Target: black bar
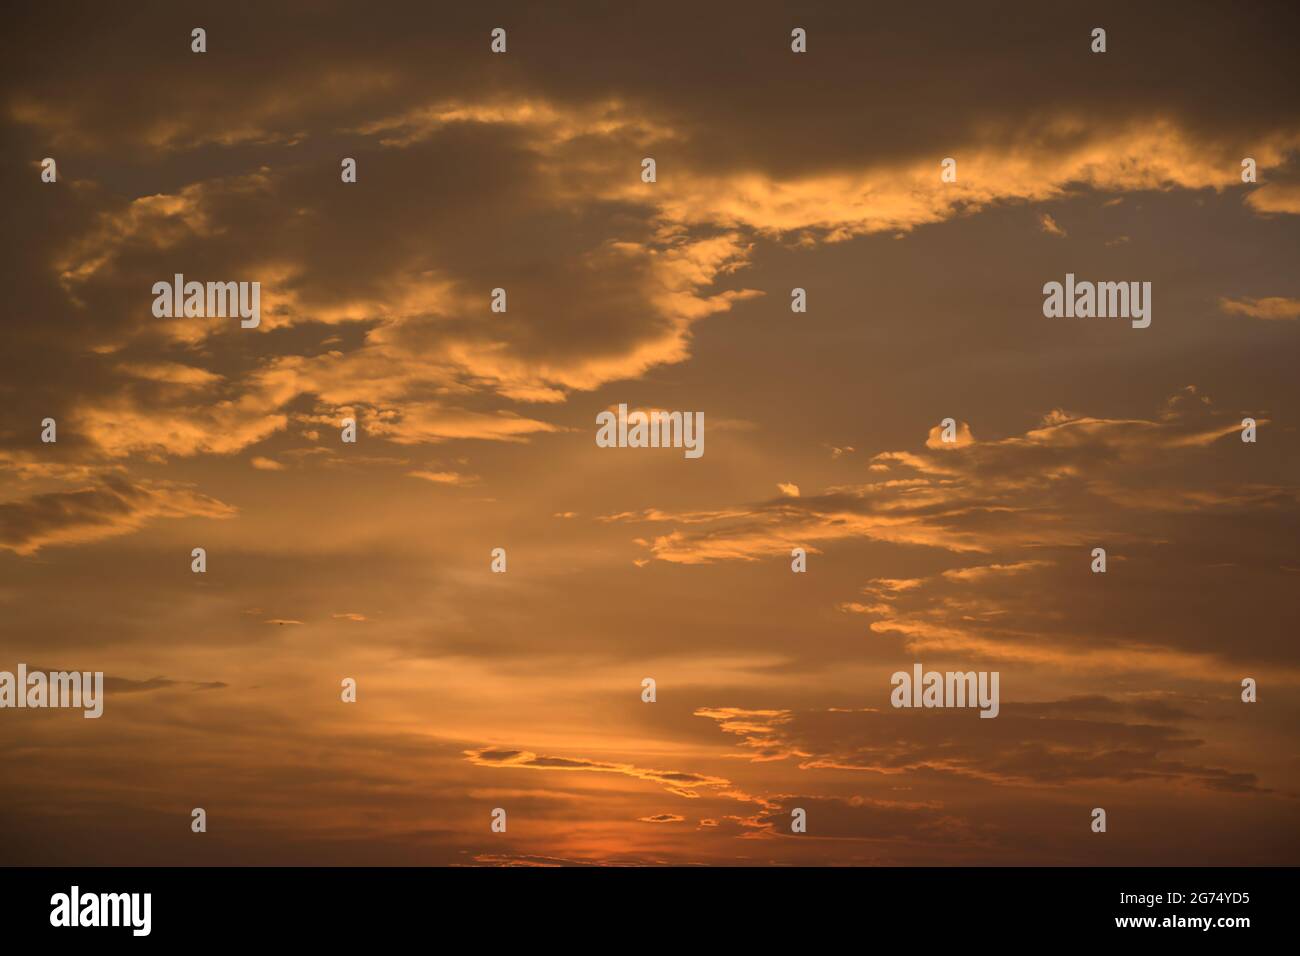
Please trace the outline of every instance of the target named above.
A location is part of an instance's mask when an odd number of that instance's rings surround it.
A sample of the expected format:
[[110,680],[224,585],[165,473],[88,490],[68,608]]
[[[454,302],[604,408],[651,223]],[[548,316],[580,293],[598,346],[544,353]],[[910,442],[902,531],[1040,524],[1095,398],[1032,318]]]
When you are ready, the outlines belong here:
[[[1006,943],[1103,939],[1144,945],[1201,941],[1220,947],[1284,931],[1295,868],[909,868],[905,869],[575,868],[11,868],[0,870],[0,907],[6,940],[157,944],[239,942],[337,943],[344,940],[426,940],[431,948],[492,947],[512,939],[529,946],[581,943],[584,950],[618,946],[696,948],[705,937],[724,943],[769,941],[778,935],[804,936],[812,953],[830,948],[839,935],[855,950],[884,938],[911,937],[922,950],[934,942],[953,941],[983,948]],[[69,895],[76,885],[83,907],[88,894],[149,893],[149,935],[136,936],[126,909],[117,927],[52,926],[56,894]],[[1151,925],[1118,925],[1121,920],[1149,920]]]

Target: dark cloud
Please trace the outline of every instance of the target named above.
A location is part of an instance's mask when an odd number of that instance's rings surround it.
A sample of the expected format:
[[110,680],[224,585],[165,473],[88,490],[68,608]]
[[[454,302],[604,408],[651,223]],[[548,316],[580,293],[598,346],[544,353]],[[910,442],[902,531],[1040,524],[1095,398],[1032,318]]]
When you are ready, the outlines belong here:
[[76,491],[57,491],[34,494],[25,499],[0,504],[0,546],[20,554],[31,554],[43,547],[58,544],[73,544],[96,540],[133,531],[149,520],[160,517],[199,516],[213,518],[229,518],[235,510],[220,501],[187,488],[165,483],[134,483],[109,475],[99,486]]
[[1097,702],[1068,717],[1078,701],[1023,706],[1004,700],[999,717],[983,720],[973,710],[845,709],[760,716],[742,711],[705,709],[699,715],[717,720],[722,730],[738,735],[755,759],[797,759],[804,769],[846,770],[888,775],[905,773],[954,774],[1003,785],[1062,786],[1086,780],[1136,781],[1158,780],[1232,791],[1259,791],[1256,775],[1197,764],[1193,758],[1204,743],[1177,726],[1144,722],[1137,713],[1128,719],[1105,720],[1087,713],[1100,707]]
[[153,690],[177,687],[188,687],[194,690],[208,690],[225,688],[230,685],[220,681],[203,682],[179,681],[163,677],[156,677],[145,680],[136,680],[106,675],[104,679],[105,691],[117,694],[145,692]]

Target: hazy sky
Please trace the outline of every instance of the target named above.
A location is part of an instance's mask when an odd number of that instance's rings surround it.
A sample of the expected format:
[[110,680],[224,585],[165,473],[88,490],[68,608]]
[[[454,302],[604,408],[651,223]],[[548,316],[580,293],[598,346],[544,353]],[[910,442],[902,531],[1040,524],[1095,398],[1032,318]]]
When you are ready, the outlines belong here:
[[[982,4],[366,4],[81,4],[14,10],[2,41],[6,277],[0,369],[0,669],[103,670],[108,690],[102,719],[67,710],[0,710],[0,861],[26,863],[1300,864],[1298,353],[1300,342],[1300,135],[1293,5]],[[596,414],[617,405],[704,413],[706,451],[596,447]],[[891,707],[891,674],[924,668],[1000,673],[1001,713]],[[1045,318],[1044,283],[1081,280],[1151,282],[1149,328],[1114,318]],[[261,282],[261,326],[221,317],[155,318],[153,283],[186,280]],[[208,833],[190,832],[193,807],[208,811]],[[490,52],[492,28],[507,30],[507,53]],[[356,444],[340,440],[344,417],[359,421]],[[207,549],[207,573],[190,572],[194,547]],[[1107,29],[1107,52],[1090,51],[1092,28]],[[1241,702],[1244,677],[1258,681],[1258,703]],[[192,28],[206,29],[207,53],[191,53]],[[1258,421],[1257,442],[1240,441],[1243,417]],[[807,811],[807,833],[791,834],[792,809]],[[490,571],[492,549],[507,550],[507,573]],[[356,159],[357,183],[341,182],[342,158]],[[942,419],[959,423],[959,441],[941,442]]]

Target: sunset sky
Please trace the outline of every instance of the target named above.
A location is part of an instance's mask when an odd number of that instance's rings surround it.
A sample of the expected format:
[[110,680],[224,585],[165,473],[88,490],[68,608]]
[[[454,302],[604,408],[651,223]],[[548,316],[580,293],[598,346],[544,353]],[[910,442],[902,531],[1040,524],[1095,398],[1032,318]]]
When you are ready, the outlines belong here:
[[[5,293],[0,323],[0,669],[104,671],[105,712],[0,709],[0,864],[940,864],[1300,864],[1300,433],[1300,118],[1295,4],[858,4],[169,2],[15,7],[1,39]],[[596,447],[596,414],[618,406],[704,412],[706,452]],[[1001,713],[890,707],[891,674],[924,668],[1000,672]],[[151,286],[180,272],[188,280],[261,282],[261,326],[229,318],[155,318]],[[1111,318],[1045,318],[1043,284],[1078,279],[1152,283],[1150,328]],[[808,832],[790,833],[791,809],[806,809]],[[492,28],[507,30],[507,53],[490,52]],[[1107,52],[1090,52],[1092,28],[1107,29]],[[344,417],[359,421],[355,445],[339,438]],[[342,158],[356,159],[357,183],[340,182]],[[791,52],[792,28],[806,29],[808,53]],[[190,572],[194,547],[207,549],[207,573]],[[1258,681],[1258,703],[1241,702],[1244,677]],[[207,53],[191,53],[192,28],[206,29]],[[508,312],[489,310],[495,287],[508,290]],[[1258,421],[1258,441],[1240,441],[1243,417]],[[807,573],[791,573],[794,547],[807,549]]]

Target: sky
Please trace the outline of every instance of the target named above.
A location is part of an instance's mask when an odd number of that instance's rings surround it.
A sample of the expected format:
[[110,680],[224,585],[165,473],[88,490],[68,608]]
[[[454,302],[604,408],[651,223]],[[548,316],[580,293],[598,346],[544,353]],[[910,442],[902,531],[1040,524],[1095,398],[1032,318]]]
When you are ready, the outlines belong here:
[[[1300,863],[1298,409],[1300,153],[1294,4],[1180,3],[1176,13],[1118,3],[867,5],[744,3],[80,4],[15,10],[1,42],[5,287],[0,356],[0,669],[103,671],[105,711],[0,709],[0,863],[78,865],[1268,865]],[[704,414],[704,452],[597,445],[597,415],[620,406]],[[1000,710],[893,707],[891,677],[913,669],[1000,674]],[[260,282],[260,325],[220,316],[157,317],[153,284],[186,280]],[[1045,283],[1150,282],[1150,322],[1044,316]]]

